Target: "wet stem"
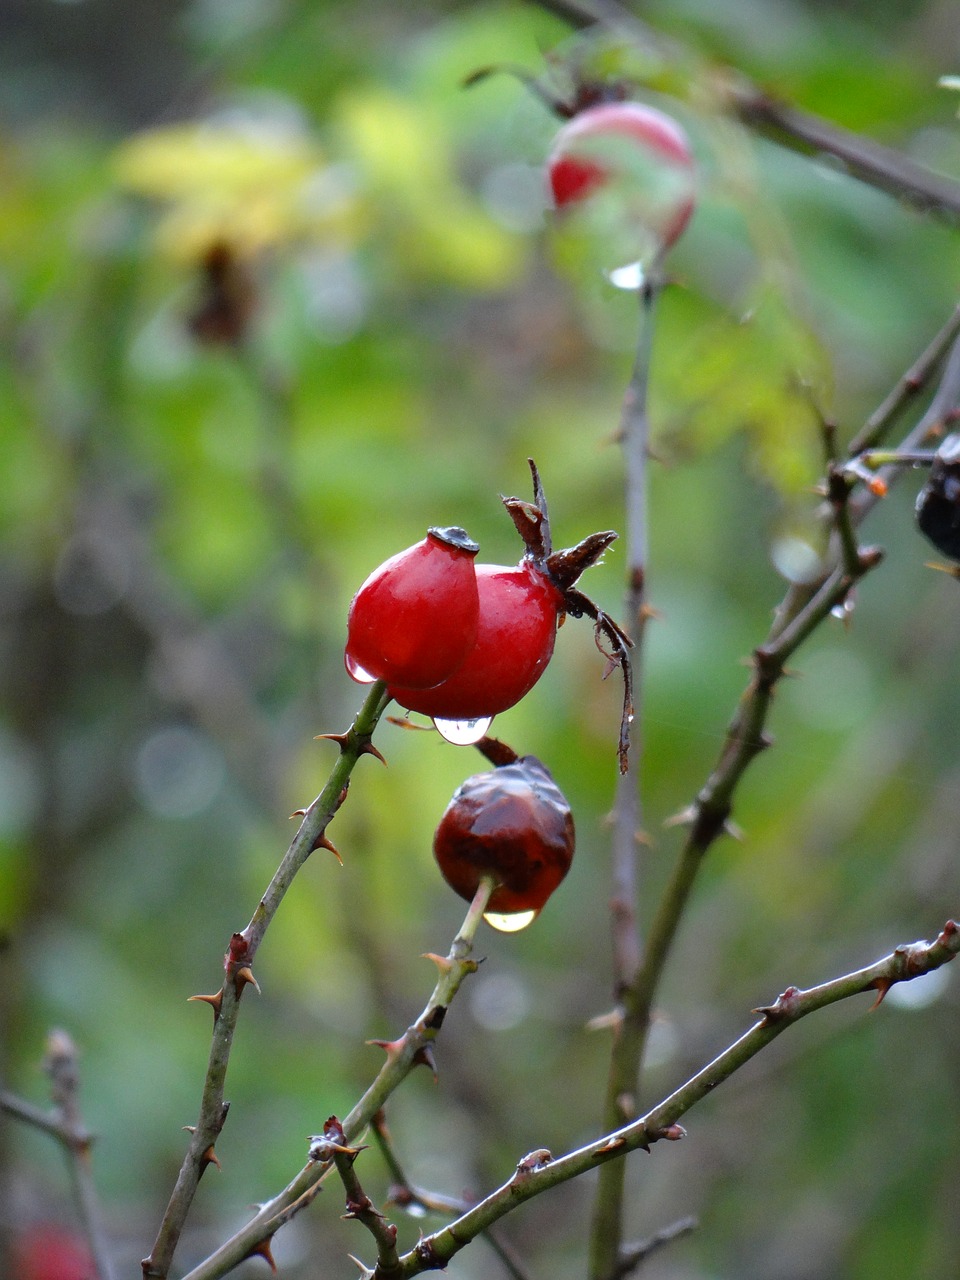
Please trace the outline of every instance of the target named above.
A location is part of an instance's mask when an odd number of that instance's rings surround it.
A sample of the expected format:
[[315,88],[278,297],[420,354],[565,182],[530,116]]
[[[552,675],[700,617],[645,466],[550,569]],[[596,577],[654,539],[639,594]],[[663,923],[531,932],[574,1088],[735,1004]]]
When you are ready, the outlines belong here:
[[[390,1096],[418,1064],[433,1069],[432,1049],[450,1005],[466,977],[477,970],[477,963],[472,957],[474,939],[496,885],[486,877],[479,887],[446,957],[426,956],[437,966],[438,978],[428,1002],[419,1017],[396,1042],[373,1042],[385,1051],[387,1058],[373,1082],[341,1123],[346,1142],[354,1144],[372,1123]],[[280,1193],[261,1206],[254,1218],[183,1279],[188,1280],[215,1280],[231,1271],[234,1267],[270,1241],[274,1233],[314,1199],[333,1164],[330,1160],[312,1159]]]
[[[614,907],[619,1013],[615,1028],[605,1112],[605,1129],[629,1123],[636,1103],[639,1076],[656,993],[704,857],[717,838],[730,831],[729,820],[736,787],[754,759],[770,744],[765,728],[775,688],[791,655],[834,610],[846,602],[860,578],[881,563],[881,552],[860,547],[854,532],[877,500],[874,493],[858,493],[852,500],[835,503],[825,517],[832,524],[840,561],[813,586],[790,587],[776,611],[769,635],[753,654],[753,675],[730,722],[718,762],[689,810],[680,817],[689,829],[652,920],[639,962],[631,975],[623,958],[630,955],[626,929],[634,929],[632,900],[618,897],[629,889],[636,861],[628,815],[640,812],[636,785],[618,795]],[[931,378],[942,361],[944,371],[927,409],[902,442],[905,448],[915,448],[942,433],[960,401],[960,307],[869,422],[869,441],[880,439],[904,406],[908,386],[912,395]],[[600,1168],[591,1239],[590,1274],[593,1280],[609,1280],[620,1273],[623,1227],[624,1161],[614,1161]],[[636,411],[635,387],[641,379],[636,367],[627,400],[626,424]],[[890,484],[897,477],[891,467],[884,478]],[[637,363],[645,350],[642,335]],[[853,441],[859,447],[867,429]]]
[[[612,856],[611,924],[615,995],[619,1021],[612,1048],[603,1113],[603,1128],[607,1131],[617,1128],[631,1118],[623,1100],[634,1095],[639,1063],[641,1025],[626,1016],[622,998],[633,986],[640,963],[640,940],[636,917],[639,873],[639,837],[643,822],[640,776],[642,753],[642,644],[646,615],[648,536],[648,481],[649,423],[647,405],[655,307],[662,285],[657,267],[647,273],[638,292],[639,328],[633,365],[622,408],[620,438],[625,474],[625,533],[627,564],[625,626],[634,642],[632,661],[634,676],[634,713],[627,770],[619,779],[615,805]],[[591,1235],[590,1272],[595,1278],[612,1274],[619,1256],[622,1233],[624,1161],[613,1161],[600,1168]]]
[[190,1143],[150,1255],[141,1263],[145,1280],[167,1276],[200,1179],[210,1163],[215,1163],[215,1145],[226,1118],[228,1105],[224,1100],[225,1080],[244,987],[254,983],[252,965],[259,946],[293,879],[325,836],[325,832],[343,800],[349,779],[360,756],[369,752],[372,735],[390,699],[383,682],[374,683],[348,732],[333,736],[341,751],[322,791],[302,815],[300,826],[245,930],[232,937],[225,961],[225,978],[221,989],[216,995],[199,997],[214,1007],[214,1028],[197,1124],[192,1128]]

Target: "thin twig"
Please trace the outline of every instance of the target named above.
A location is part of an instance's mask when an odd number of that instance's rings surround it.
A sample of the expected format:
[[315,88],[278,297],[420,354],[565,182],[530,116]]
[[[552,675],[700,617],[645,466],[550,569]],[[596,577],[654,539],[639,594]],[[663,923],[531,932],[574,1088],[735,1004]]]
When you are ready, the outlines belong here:
[[389,1280],[399,1274],[399,1257],[396,1246],[397,1229],[373,1203],[363,1189],[355,1167],[355,1161],[363,1148],[352,1147],[348,1143],[341,1124],[336,1117],[329,1117],[322,1134],[313,1140],[310,1152],[312,1159],[322,1163],[333,1163],[343,1184],[346,1195],[345,1218],[358,1220],[371,1233],[377,1249],[377,1262],[375,1270],[369,1274],[377,1280]]
[[512,1178],[456,1221],[426,1237],[400,1259],[404,1277],[411,1277],[429,1269],[442,1268],[479,1233],[524,1202],[590,1170],[599,1163],[619,1159],[637,1149],[648,1150],[656,1141],[675,1141],[686,1135],[677,1121],[788,1028],[807,1015],[860,993],[875,992],[875,1008],[892,985],[929,973],[960,954],[960,924],[951,920],[931,943],[921,941],[899,947],[871,965],[807,990],[789,987],[771,1005],[755,1010],[760,1016],[748,1031],[673,1093],[633,1123],[555,1160],[544,1150],[520,1161]]
[[[622,1008],[622,997],[634,983],[641,959],[641,946],[636,911],[639,877],[639,849],[643,820],[640,774],[643,748],[642,713],[642,643],[647,616],[648,534],[648,479],[649,443],[648,392],[655,303],[662,286],[658,267],[646,275],[639,290],[640,315],[635,357],[621,413],[620,439],[625,471],[625,534],[627,565],[625,616],[627,633],[633,641],[634,710],[627,770],[619,777],[614,812],[612,851],[611,924],[615,997],[619,1022],[613,1041],[603,1113],[603,1127],[613,1129],[630,1118],[638,1061],[634,1043],[635,1030]],[[590,1275],[607,1276],[619,1255],[623,1229],[623,1166],[618,1162],[600,1169],[590,1239]]]
[[215,1163],[215,1145],[226,1118],[228,1105],[224,1100],[225,1079],[244,987],[255,983],[251,966],[261,941],[295,875],[318,846],[331,847],[325,833],[345,795],[351,773],[361,755],[372,752],[371,735],[390,700],[383,683],[374,683],[351,728],[345,734],[333,736],[341,752],[322,792],[302,814],[302,822],[245,931],[234,935],[225,958],[225,976],[222,988],[215,995],[200,997],[214,1008],[214,1029],[198,1120],[150,1255],[141,1263],[145,1280],[161,1279],[167,1275],[200,1179],[210,1163]]
[[66,1154],[81,1223],[95,1269],[97,1280],[111,1280],[113,1274],[110,1256],[110,1248],[104,1227],[102,1211],[92,1177],[91,1156],[93,1137],[84,1124],[79,1106],[80,1081],[77,1048],[69,1035],[61,1030],[53,1030],[48,1037],[43,1068],[50,1081],[52,1109],[46,1111],[7,1092],[0,1092],[0,1111],[22,1121],[54,1138],[62,1147]]
[[[693,805],[680,817],[690,828],[649,928],[641,962],[633,984],[623,994],[623,1013],[616,1026],[614,1056],[620,1063],[621,1090],[615,1099],[624,1112],[633,1102],[656,992],[684,912],[707,850],[720,835],[729,830],[734,791],[755,757],[770,744],[765,728],[773,693],[791,655],[836,608],[845,604],[858,580],[880,563],[881,553],[875,549],[862,549],[853,541],[852,530],[861,521],[874,494],[859,495],[860,507],[845,499],[840,513],[831,508],[831,518],[841,521],[851,540],[845,556],[819,583],[800,591],[790,588],[777,611],[769,636],[754,653],[754,673],[729,726],[720,758]],[[598,1189],[591,1271],[594,1280],[606,1280],[615,1273],[616,1255],[601,1243],[600,1223],[619,1240],[622,1178],[601,1173],[602,1199]],[[932,406],[950,403],[955,395],[952,354],[921,431],[930,430]],[[907,440],[921,429],[919,423]]]
[[538,0],[538,6],[556,14],[578,30],[599,25],[664,59],[689,70],[689,78],[702,85],[713,80],[720,101],[743,125],[788,149],[805,155],[822,154],[835,158],[852,177],[917,209],[955,225],[960,219],[960,183],[928,169],[898,151],[777,100],[751,82],[739,70],[725,69],[719,72],[697,59],[692,67],[690,50],[650,27],[616,0]]
[[652,1255],[677,1239],[696,1230],[699,1224],[695,1218],[685,1217],[657,1231],[644,1240],[623,1247],[616,1274],[618,1279],[630,1275],[646,1262]]
[[[382,1109],[372,1119],[371,1130],[392,1178],[388,1201],[399,1208],[439,1214],[446,1217],[457,1217],[468,1211],[474,1202],[422,1189],[410,1182],[397,1156]],[[493,1228],[483,1234],[483,1238],[497,1256],[513,1280],[532,1280],[516,1252]]]
[[[443,1024],[449,1007],[466,977],[477,970],[477,962],[472,958],[473,940],[495,885],[485,879],[478,890],[446,957],[428,955],[437,966],[439,977],[430,998],[416,1022],[396,1041],[374,1041],[386,1054],[386,1061],[368,1089],[341,1123],[347,1144],[356,1143],[393,1092],[418,1064],[435,1070],[432,1048]],[[321,1182],[333,1166],[329,1161],[312,1159],[278,1195],[260,1207],[255,1217],[187,1275],[183,1280],[214,1280],[225,1275],[243,1259],[264,1250],[277,1230],[313,1199]]]

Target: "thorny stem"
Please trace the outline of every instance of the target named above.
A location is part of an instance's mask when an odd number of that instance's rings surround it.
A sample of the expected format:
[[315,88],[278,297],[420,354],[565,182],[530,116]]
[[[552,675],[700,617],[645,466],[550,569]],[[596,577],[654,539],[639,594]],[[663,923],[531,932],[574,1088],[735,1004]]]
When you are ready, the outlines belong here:
[[[433,1066],[432,1046],[438,1035],[449,1007],[465,978],[476,970],[477,962],[471,958],[474,937],[496,885],[492,880],[483,879],[446,957],[428,956],[437,966],[439,977],[430,998],[419,1017],[397,1041],[376,1043],[386,1052],[386,1060],[369,1088],[341,1123],[347,1144],[355,1144],[393,1092],[417,1065]],[[186,1276],[183,1280],[213,1280],[224,1275],[270,1240],[275,1232],[315,1198],[321,1182],[332,1166],[329,1161],[311,1159],[296,1177],[275,1197],[261,1206],[254,1218]]]
[[936,336],[868,419],[861,430],[849,443],[848,454],[853,457],[876,446],[882,439],[902,410],[927,384],[960,333],[960,305],[958,305]]
[[[755,1011],[760,1017],[746,1033],[650,1111],[622,1128],[555,1160],[544,1150],[520,1161],[511,1179],[453,1223],[420,1240],[415,1248],[400,1257],[403,1277],[411,1277],[429,1269],[442,1268],[481,1232],[520,1204],[607,1161],[617,1160],[637,1149],[648,1150],[657,1140],[679,1140],[686,1134],[677,1121],[789,1027],[807,1015],[852,996],[871,991],[878,993],[874,1008],[893,984],[927,974],[960,954],[960,924],[950,920],[932,943],[921,942],[900,946],[874,964],[806,990],[788,987],[773,1004]],[[622,1274],[619,1259],[614,1275]]]
[[55,1030],[49,1034],[43,1066],[49,1080],[53,1109],[45,1111],[6,1092],[0,1092],[0,1110],[48,1134],[59,1142],[67,1156],[81,1223],[95,1268],[95,1280],[111,1280],[113,1273],[110,1260],[110,1248],[104,1229],[101,1209],[92,1178],[91,1153],[93,1138],[83,1122],[78,1103],[79,1077],[76,1046],[64,1031]]
[[[622,999],[635,980],[640,963],[640,941],[636,915],[638,892],[638,845],[643,825],[640,773],[642,754],[642,644],[646,618],[648,540],[648,466],[649,446],[648,387],[653,335],[654,307],[662,285],[658,267],[646,274],[639,290],[640,317],[634,364],[622,407],[620,437],[625,473],[627,584],[624,614],[627,632],[633,640],[634,712],[627,769],[619,778],[615,804],[612,849],[611,931],[613,950],[614,986],[620,1020],[613,1043],[603,1115],[603,1128],[614,1129],[625,1121],[624,1099],[634,1094],[639,1057],[635,1024],[620,1011]],[[622,1236],[624,1162],[614,1162],[600,1169],[591,1231],[590,1274],[596,1277],[608,1276],[615,1261]]]
[[360,756],[369,751],[373,732],[390,699],[382,682],[374,683],[349,731],[335,737],[341,752],[322,792],[303,813],[301,824],[246,929],[232,937],[225,961],[226,974],[220,992],[205,998],[214,1008],[214,1027],[199,1116],[151,1253],[141,1264],[145,1280],[166,1277],[202,1174],[215,1159],[214,1149],[230,1105],[223,1100],[226,1074],[244,986],[253,981],[251,966],[260,943],[294,877],[320,843],[329,824],[343,800],[354,767]]
[[399,1274],[399,1257],[396,1246],[397,1230],[376,1207],[364,1191],[355,1167],[356,1159],[363,1149],[349,1146],[342,1128],[336,1117],[329,1117],[321,1136],[313,1140],[311,1155],[315,1160],[328,1164],[332,1162],[343,1184],[346,1195],[346,1211],[344,1217],[358,1220],[372,1234],[377,1250],[377,1261],[375,1273],[377,1280],[389,1280]]
[[[830,510],[842,549],[839,564],[813,587],[790,588],[778,609],[769,636],[753,655],[754,673],[731,722],[718,763],[684,818],[690,828],[654,915],[634,982],[624,991],[622,1016],[615,1029],[614,1059],[624,1063],[619,1094],[608,1087],[608,1098],[621,1108],[622,1122],[629,1120],[656,992],[704,856],[717,837],[727,831],[735,789],[754,758],[770,744],[765,728],[775,688],[791,655],[835,608],[844,604],[859,579],[881,562],[880,551],[859,548],[853,532],[877,498],[868,492],[835,504]],[[622,1169],[617,1179],[600,1171],[590,1273],[594,1280],[609,1280],[614,1275],[622,1234]],[[960,396],[960,340],[956,340],[929,408],[903,442],[911,448],[937,430]]]
[[[371,1130],[392,1179],[392,1185],[388,1194],[388,1202],[402,1209],[417,1209],[442,1215],[448,1218],[460,1216],[470,1210],[472,1202],[418,1188],[410,1182],[396,1154],[383,1110],[372,1119]],[[491,1228],[483,1237],[513,1280],[529,1280],[527,1273],[515,1251]]]

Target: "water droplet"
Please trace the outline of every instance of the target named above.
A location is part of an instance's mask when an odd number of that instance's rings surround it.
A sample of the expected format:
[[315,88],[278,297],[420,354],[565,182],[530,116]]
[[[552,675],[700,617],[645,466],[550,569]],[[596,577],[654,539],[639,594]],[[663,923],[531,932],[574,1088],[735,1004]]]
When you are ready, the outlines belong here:
[[610,282],[616,288],[637,292],[643,286],[645,275],[642,263],[638,260],[620,267],[612,269],[606,273]]
[[376,678],[362,667],[351,657],[349,653],[345,653],[344,661],[347,672],[357,682],[363,684],[371,684],[375,682]]
[[538,909],[529,910],[505,914],[493,912],[486,912],[483,918],[490,926],[499,931],[507,933],[518,932],[531,924],[540,913]]
[[465,720],[450,720],[434,717],[434,724],[437,730],[444,739],[455,745],[470,745],[474,744],[484,737],[494,717],[488,716],[475,719]]

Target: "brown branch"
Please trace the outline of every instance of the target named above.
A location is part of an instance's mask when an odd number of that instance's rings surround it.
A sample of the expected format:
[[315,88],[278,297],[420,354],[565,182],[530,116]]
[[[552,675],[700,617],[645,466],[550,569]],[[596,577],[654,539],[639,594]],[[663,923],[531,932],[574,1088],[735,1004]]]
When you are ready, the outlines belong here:
[[[771,744],[766,725],[775,689],[791,656],[834,609],[845,605],[858,581],[881,562],[880,550],[860,548],[852,533],[877,498],[868,491],[827,508],[825,518],[841,529],[839,563],[813,586],[791,586],[776,612],[769,636],[753,655],[753,676],[728,727],[720,758],[692,806],[678,819],[690,828],[649,928],[641,963],[633,982],[622,994],[622,1012],[616,1027],[614,1053],[619,1091],[613,1095],[623,1123],[629,1121],[657,989],[705,855],[717,838],[733,829],[730,822],[735,790],[754,759]],[[622,1170],[601,1171],[594,1222],[593,1280],[607,1280],[614,1274],[622,1227]],[[930,431],[933,420],[955,396],[952,354],[929,409],[907,438]]]
[[659,1104],[630,1124],[556,1160],[546,1151],[536,1152],[520,1161],[512,1178],[456,1221],[422,1240],[400,1259],[405,1278],[429,1269],[442,1268],[479,1233],[529,1199],[595,1168],[598,1163],[621,1159],[631,1151],[649,1148],[660,1140],[676,1141],[686,1135],[677,1121],[788,1028],[807,1015],[860,993],[875,992],[874,1009],[892,985],[924,975],[951,961],[960,951],[960,924],[951,920],[931,943],[920,941],[899,947],[873,964],[805,991],[790,986],[771,1005],[756,1009],[759,1019],[740,1038]]
[[[493,881],[485,879],[478,890],[446,957],[428,956],[437,966],[439,977],[427,1005],[414,1024],[396,1041],[375,1043],[386,1053],[386,1061],[368,1089],[341,1123],[348,1145],[356,1142],[393,1092],[417,1065],[434,1069],[432,1046],[438,1036],[450,1005],[466,977],[477,969],[477,963],[471,956],[474,937],[494,887]],[[319,1185],[333,1166],[331,1161],[312,1159],[279,1194],[261,1206],[253,1218],[190,1273],[184,1280],[215,1280],[231,1271],[239,1262],[257,1252],[271,1240],[276,1231],[315,1198]]]
[[[457,1217],[469,1211],[475,1201],[445,1195],[417,1187],[407,1177],[395,1151],[383,1109],[372,1118],[371,1130],[393,1180],[388,1195],[389,1202],[402,1209],[439,1214],[447,1218]],[[530,1280],[528,1273],[516,1252],[493,1228],[483,1233],[483,1238],[497,1256],[513,1280]]]
[[262,939],[294,877],[315,849],[322,847],[332,848],[324,833],[344,799],[351,772],[360,756],[372,752],[370,738],[390,698],[380,682],[373,685],[350,730],[335,737],[341,753],[322,792],[301,815],[300,826],[246,929],[232,937],[224,962],[225,976],[221,990],[213,995],[198,997],[213,1006],[214,1027],[199,1116],[150,1255],[141,1264],[145,1280],[162,1280],[166,1277],[201,1177],[215,1159],[215,1147],[230,1105],[224,1101],[225,1080],[243,991],[247,985],[256,985],[251,967]]
[[363,1189],[354,1166],[358,1155],[363,1148],[353,1147],[348,1144],[342,1125],[336,1117],[330,1117],[325,1124],[322,1135],[313,1139],[310,1151],[310,1158],[320,1163],[333,1163],[342,1181],[346,1195],[345,1219],[357,1219],[372,1234],[377,1250],[377,1263],[374,1271],[364,1272],[374,1280],[394,1280],[400,1273],[399,1257],[396,1246],[397,1229],[375,1206]]

